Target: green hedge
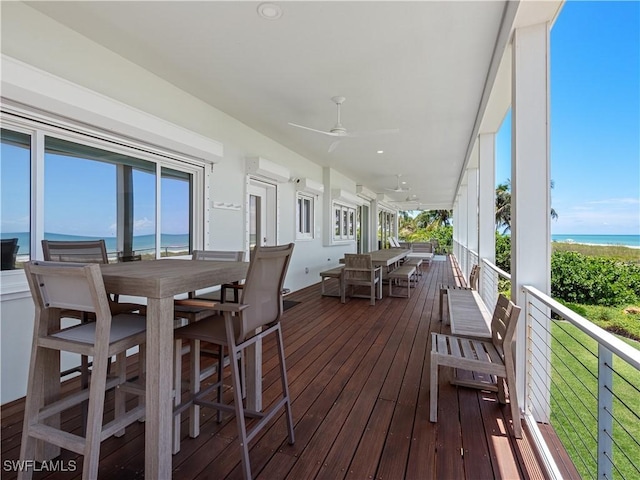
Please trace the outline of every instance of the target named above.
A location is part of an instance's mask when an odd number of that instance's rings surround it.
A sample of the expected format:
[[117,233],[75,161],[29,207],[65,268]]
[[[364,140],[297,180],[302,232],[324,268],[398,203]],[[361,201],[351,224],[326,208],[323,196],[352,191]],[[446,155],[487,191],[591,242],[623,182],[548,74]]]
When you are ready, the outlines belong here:
[[[571,251],[556,250],[552,253],[551,262],[551,292],[553,297],[562,301],[590,305],[613,306],[640,304],[640,264],[606,257],[586,255]],[[496,234],[496,265],[505,271],[510,272],[510,237],[506,235]]]
[[598,305],[611,306],[627,304],[634,304],[640,302],[640,265],[625,263],[602,257],[589,257],[576,252],[564,251],[555,251],[551,259],[551,278],[552,296],[570,302],[591,305]]

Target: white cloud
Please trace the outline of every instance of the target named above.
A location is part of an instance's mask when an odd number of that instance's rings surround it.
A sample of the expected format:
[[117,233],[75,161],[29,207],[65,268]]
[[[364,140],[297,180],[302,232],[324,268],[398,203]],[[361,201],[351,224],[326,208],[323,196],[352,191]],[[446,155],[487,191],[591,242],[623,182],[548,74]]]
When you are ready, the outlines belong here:
[[640,200],[631,198],[610,199],[594,201],[587,201],[581,204],[575,205],[565,210],[563,209],[558,210],[559,217],[557,221],[552,221],[552,229],[556,232],[561,232],[569,234],[632,234],[640,231]]
[[615,198],[599,200],[591,201],[587,202],[588,204],[601,205],[640,205],[640,199],[634,198],[628,197],[630,198]]
[[133,229],[135,234],[149,233],[153,233],[153,229],[155,226],[155,221],[151,220],[146,217],[134,221]]

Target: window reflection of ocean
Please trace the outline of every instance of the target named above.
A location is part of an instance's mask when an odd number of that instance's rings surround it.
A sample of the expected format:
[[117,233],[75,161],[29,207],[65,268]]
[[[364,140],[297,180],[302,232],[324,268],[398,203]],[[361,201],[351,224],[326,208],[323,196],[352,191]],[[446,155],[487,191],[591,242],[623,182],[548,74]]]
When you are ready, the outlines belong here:
[[[107,250],[111,254],[117,253],[117,239],[113,237],[83,236],[58,234],[52,233],[45,233],[45,239],[59,241],[73,241],[92,240],[104,238]],[[161,249],[166,249],[171,252],[189,250],[189,234],[162,234],[161,239]],[[133,241],[133,250],[140,253],[149,253],[155,249],[155,234],[145,235],[134,236]],[[19,247],[18,256],[29,256],[29,233],[25,232],[18,233],[3,233],[2,238],[10,238],[17,237]]]

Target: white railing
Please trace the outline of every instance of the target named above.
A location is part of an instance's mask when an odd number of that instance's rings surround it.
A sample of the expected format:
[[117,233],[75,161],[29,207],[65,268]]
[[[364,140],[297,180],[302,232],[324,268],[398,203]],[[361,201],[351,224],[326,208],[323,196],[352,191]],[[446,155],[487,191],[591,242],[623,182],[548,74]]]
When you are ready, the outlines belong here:
[[474,251],[468,248],[464,245],[454,240],[454,255],[458,263],[458,265],[465,279],[468,282],[471,269],[474,264],[478,264],[479,260],[478,254]]
[[483,258],[481,266],[479,284],[479,292],[485,304],[486,305],[491,306],[496,304],[498,298],[498,294],[502,291],[506,291],[510,290],[510,284],[511,278],[510,274],[501,269],[494,264]]
[[[551,424],[581,477],[586,478],[611,479],[616,478],[640,478],[640,352],[613,335],[605,331],[533,287],[525,286],[523,290],[525,300],[521,320],[526,322],[525,387],[525,397],[522,403],[525,418],[549,478],[562,478],[551,451],[539,428],[539,424]],[[499,293],[511,290],[511,275],[483,258],[479,286],[481,296],[486,305],[495,305]],[[457,247],[462,259],[468,258],[469,250],[461,245]]]
[[528,422],[534,433],[538,431],[536,422],[549,423],[554,429],[582,478],[610,479],[615,478],[640,478],[640,352],[613,335],[605,331],[533,287],[524,286],[525,304],[523,311],[527,334],[526,355],[526,380],[524,408]]

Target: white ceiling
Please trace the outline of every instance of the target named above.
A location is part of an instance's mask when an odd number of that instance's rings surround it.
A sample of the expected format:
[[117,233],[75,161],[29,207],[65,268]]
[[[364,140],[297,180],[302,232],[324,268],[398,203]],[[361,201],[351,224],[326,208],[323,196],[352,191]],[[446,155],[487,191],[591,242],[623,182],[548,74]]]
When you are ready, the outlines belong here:
[[[343,2],[277,2],[284,12],[279,20],[267,20],[257,15],[258,2],[241,1],[231,2],[28,2],[35,8],[319,164],[332,167],[374,191],[388,194],[391,200],[405,200],[408,192],[395,194],[385,189],[395,187],[397,174],[401,174],[424,208],[450,208],[472,139],[479,126],[478,111],[483,110],[482,99],[497,44],[502,55],[505,26],[501,27],[508,1]],[[342,109],[342,124],[352,131],[399,128],[399,134],[344,139],[331,155],[327,151],[334,138],[289,126],[288,121],[327,131],[335,123],[336,110],[330,98],[339,95],[347,97]]]

